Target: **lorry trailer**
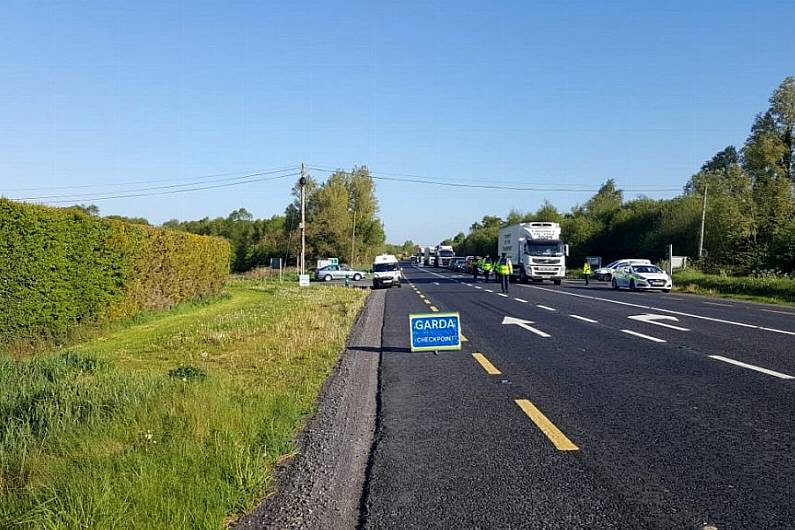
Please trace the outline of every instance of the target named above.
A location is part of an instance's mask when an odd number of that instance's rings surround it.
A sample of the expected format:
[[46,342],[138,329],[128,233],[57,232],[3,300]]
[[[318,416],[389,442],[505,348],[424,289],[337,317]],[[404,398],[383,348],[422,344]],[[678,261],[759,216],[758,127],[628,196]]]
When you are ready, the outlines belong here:
[[513,279],[517,279],[521,282],[551,280],[557,285],[561,284],[566,272],[566,266],[565,259],[569,252],[568,246],[561,240],[561,229],[559,223],[547,222],[531,222],[511,225],[500,229],[498,236],[498,255],[506,254],[511,260],[514,272]]

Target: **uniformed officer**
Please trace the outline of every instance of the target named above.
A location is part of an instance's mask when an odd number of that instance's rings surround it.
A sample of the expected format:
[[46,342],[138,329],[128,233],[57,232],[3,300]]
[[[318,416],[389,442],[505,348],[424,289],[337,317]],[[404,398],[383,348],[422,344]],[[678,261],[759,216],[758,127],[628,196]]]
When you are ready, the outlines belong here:
[[482,259],[478,256],[476,256],[471,262],[473,278],[473,282],[476,282],[478,277],[480,267],[482,266]]
[[589,285],[589,280],[591,273],[591,267],[590,263],[586,260],[583,265],[582,272],[585,282],[586,285]]
[[484,278],[485,283],[488,283],[490,274],[493,268],[493,264],[489,255],[488,254],[482,263],[482,267]]
[[502,255],[496,266],[496,270],[500,277],[502,293],[509,293],[509,278],[513,273],[513,269],[511,261],[509,257],[508,258],[504,252]]

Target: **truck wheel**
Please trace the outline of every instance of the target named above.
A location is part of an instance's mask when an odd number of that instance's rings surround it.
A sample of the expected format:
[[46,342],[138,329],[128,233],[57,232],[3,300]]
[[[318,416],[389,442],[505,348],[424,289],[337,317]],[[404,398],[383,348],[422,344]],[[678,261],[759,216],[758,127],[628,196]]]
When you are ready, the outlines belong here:
[[557,286],[561,285],[562,281],[563,280],[558,279],[554,279],[556,280],[552,280],[554,281],[554,285],[558,285]]

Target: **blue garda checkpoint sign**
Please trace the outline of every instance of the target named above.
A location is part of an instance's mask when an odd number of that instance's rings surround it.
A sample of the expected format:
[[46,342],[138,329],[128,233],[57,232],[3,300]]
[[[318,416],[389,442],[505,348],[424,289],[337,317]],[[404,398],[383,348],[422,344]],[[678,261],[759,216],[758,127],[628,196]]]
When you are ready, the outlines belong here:
[[461,337],[460,316],[458,312],[450,312],[448,313],[409,314],[411,345],[411,352],[422,351],[461,350]]

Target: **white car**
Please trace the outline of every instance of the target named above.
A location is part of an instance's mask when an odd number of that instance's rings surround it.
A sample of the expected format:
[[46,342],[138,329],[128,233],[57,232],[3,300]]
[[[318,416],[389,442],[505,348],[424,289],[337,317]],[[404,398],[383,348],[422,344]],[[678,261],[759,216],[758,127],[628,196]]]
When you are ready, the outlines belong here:
[[651,261],[647,259],[623,259],[612,262],[604,267],[598,268],[593,271],[594,279],[601,281],[611,281],[615,270],[621,268],[631,265],[636,264],[651,265]]
[[625,266],[614,271],[611,282],[613,289],[627,288],[634,291],[639,289],[646,290],[661,290],[666,293],[671,291],[672,285],[672,281],[669,275],[659,268],[653,265],[641,264],[634,264]]

